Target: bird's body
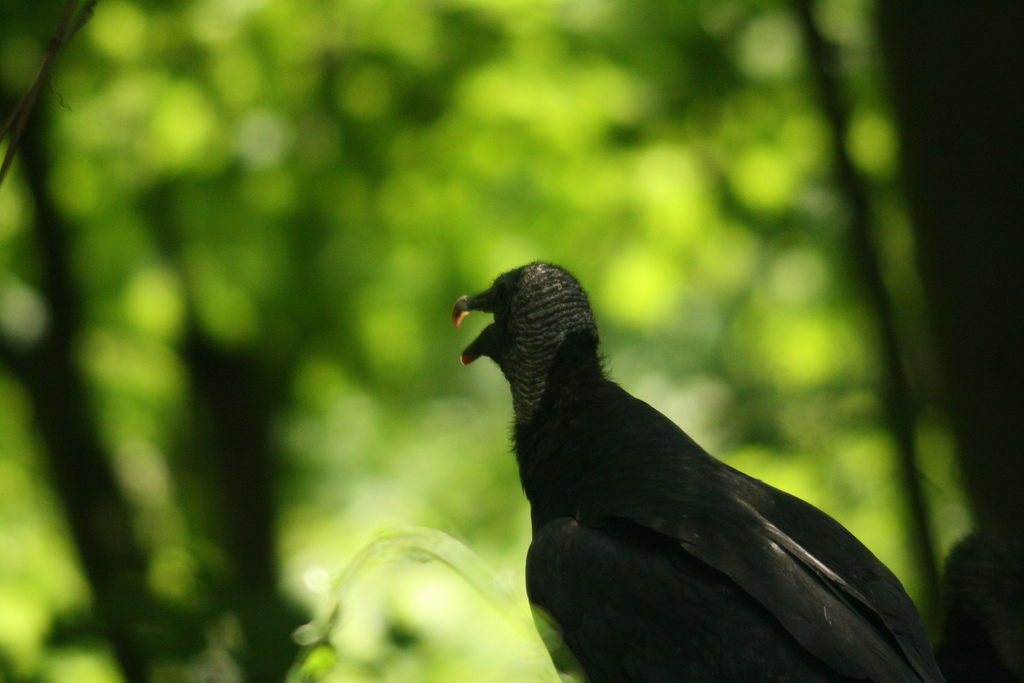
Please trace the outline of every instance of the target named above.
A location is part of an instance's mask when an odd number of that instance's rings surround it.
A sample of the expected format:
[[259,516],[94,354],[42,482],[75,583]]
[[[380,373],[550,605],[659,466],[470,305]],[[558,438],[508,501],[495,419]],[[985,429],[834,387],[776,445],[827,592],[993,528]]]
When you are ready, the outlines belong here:
[[606,378],[599,360],[597,330],[584,293],[572,276],[555,266],[532,264],[501,276],[486,293],[459,301],[453,314],[457,323],[469,309],[493,311],[496,319],[464,353],[464,362],[486,354],[499,364],[512,386],[516,416],[514,440],[523,488],[531,504],[533,539],[527,561],[527,586],[530,600],[551,614],[591,683],[695,681],[890,682],[942,682],[916,610],[894,575],[837,522],[808,504],[734,470],[710,456],[671,421]]
[[536,534],[527,561],[527,586],[531,601],[552,615],[561,628],[564,641],[592,683],[710,681],[816,682],[850,681],[807,653],[766,609],[723,574],[694,558],[667,537],[621,520],[611,520],[599,527],[588,527],[567,516],[551,521]]

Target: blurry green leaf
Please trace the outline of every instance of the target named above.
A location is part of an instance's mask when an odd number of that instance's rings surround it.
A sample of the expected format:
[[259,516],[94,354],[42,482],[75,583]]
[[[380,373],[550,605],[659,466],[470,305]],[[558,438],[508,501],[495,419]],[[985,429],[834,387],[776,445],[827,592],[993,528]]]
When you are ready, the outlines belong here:
[[180,80],[167,84],[161,91],[151,114],[150,123],[154,156],[173,171],[202,168],[208,168],[218,155],[211,154],[216,138],[219,133],[217,115],[201,87],[193,81]]
[[173,273],[166,268],[152,267],[138,272],[127,287],[123,301],[125,316],[133,327],[143,333],[165,341],[176,339],[181,334],[184,321],[184,294],[180,283]]
[[90,650],[73,648],[67,648],[52,655],[45,664],[45,679],[50,683],[121,683],[124,679],[110,653],[99,649]]
[[779,386],[804,386],[824,383],[835,379],[842,370],[848,356],[844,351],[847,335],[838,321],[822,316],[799,315],[776,313],[769,318],[762,332],[761,346],[766,366]]
[[799,27],[794,16],[783,10],[755,16],[741,34],[738,46],[739,60],[743,69],[754,78],[763,79],[793,76],[800,63],[802,44],[800,38]]
[[780,211],[791,203],[799,186],[800,178],[791,158],[781,149],[763,145],[753,147],[742,153],[732,170],[732,180],[735,191],[752,209],[766,211]]
[[644,217],[645,231],[654,245],[674,251],[682,247],[690,247],[709,226],[713,218],[713,203],[715,197],[707,182],[704,172],[694,153],[682,146],[662,144],[649,146],[637,156],[634,194]]
[[215,339],[229,346],[241,346],[253,341],[258,333],[260,325],[258,308],[250,293],[242,287],[228,279],[221,266],[198,252],[193,262],[193,277],[197,280],[192,293],[199,319],[204,327]]
[[360,316],[360,329],[364,351],[372,364],[382,375],[397,378],[402,378],[416,371],[423,357],[422,333],[419,328],[418,317],[412,310],[377,308],[370,306]]
[[89,21],[87,33],[98,48],[113,58],[126,61],[137,59],[145,48],[148,30],[146,17],[142,10],[135,4],[126,0],[104,1],[98,8],[94,17]]
[[4,187],[4,191],[0,193],[0,246],[24,228],[30,215],[30,211],[26,203],[26,196],[18,190],[15,184],[15,178],[6,178]]
[[851,157],[860,168],[873,175],[890,178],[894,172],[897,149],[896,135],[892,121],[876,112],[856,112],[850,123],[847,135],[846,145]]
[[55,166],[51,183],[55,197],[64,211],[73,216],[87,216],[94,212],[101,203],[102,179],[98,177],[94,168],[84,157],[72,157],[61,161]]
[[50,626],[50,615],[46,605],[21,591],[15,592],[6,587],[0,590],[0,646],[7,661],[22,675],[34,668],[41,653],[41,641]]
[[829,283],[829,275],[825,261],[817,252],[805,249],[795,249],[787,252],[776,259],[772,266],[768,285],[773,296],[778,302],[795,307],[803,307],[820,300],[824,289]]
[[357,118],[369,120],[378,119],[387,114],[391,107],[392,101],[392,91],[391,78],[387,71],[379,66],[373,65],[368,65],[359,70],[347,83],[341,101],[344,109]]
[[4,343],[10,344],[18,348],[30,348],[40,341],[49,330],[51,324],[49,307],[38,291],[15,282],[10,282],[0,288],[0,334]]
[[615,321],[636,326],[656,326],[670,310],[677,297],[679,274],[667,259],[642,248],[633,248],[615,260],[600,292],[600,303]]

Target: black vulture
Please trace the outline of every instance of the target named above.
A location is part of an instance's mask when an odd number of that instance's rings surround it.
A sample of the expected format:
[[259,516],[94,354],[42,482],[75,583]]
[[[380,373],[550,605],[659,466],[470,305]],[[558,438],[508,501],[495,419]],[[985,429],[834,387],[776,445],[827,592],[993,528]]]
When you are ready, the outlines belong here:
[[938,663],[948,683],[1021,683],[1024,668],[1024,541],[988,532],[976,532],[961,540],[951,552],[946,562],[944,583],[947,611],[942,640],[936,652]]
[[495,361],[510,384],[515,417],[513,439],[523,489],[531,505],[533,539],[527,556],[526,581],[530,601],[550,614],[590,683],[875,681],[936,683],[943,681],[917,611],[896,577],[844,527],[811,505],[715,460],[664,415],[626,392],[606,376],[598,349],[598,333],[587,295],[573,275],[556,265],[533,263],[500,275],[486,292],[458,299],[452,314],[456,326],[469,311],[493,312],[494,319],[462,353],[463,365],[485,355]]

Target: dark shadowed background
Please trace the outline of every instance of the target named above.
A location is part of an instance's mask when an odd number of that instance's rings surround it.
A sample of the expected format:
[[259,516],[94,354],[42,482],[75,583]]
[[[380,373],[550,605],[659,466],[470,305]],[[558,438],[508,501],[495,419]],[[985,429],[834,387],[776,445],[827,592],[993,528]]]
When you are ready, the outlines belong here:
[[[20,141],[18,158],[0,194],[0,681],[280,681],[299,655],[292,629],[333,605],[332,580],[385,523],[434,527],[464,541],[518,597],[500,609],[462,577],[420,550],[374,567],[344,595],[345,616],[293,680],[376,681],[555,680],[524,615],[522,567],[529,538],[529,515],[507,442],[511,402],[500,372],[485,362],[462,369],[457,356],[487,319],[474,314],[455,332],[449,315],[456,296],[482,290],[501,271],[540,258],[573,270],[591,294],[613,378],[669,416],[723,461],[816,504],[842,522],[897,573],[934,630],[942,614],[934,579],[948,547],[975,524],[1024,535],[1022,432],[1022,252],[1015,245],[1024,223],[1024,7],[827,0],[821,2],[625,0],[99,0],[93,17],[58,56]],[[4,119],[35,80],[64,5],[9,0],[0,5],[0,116]]]

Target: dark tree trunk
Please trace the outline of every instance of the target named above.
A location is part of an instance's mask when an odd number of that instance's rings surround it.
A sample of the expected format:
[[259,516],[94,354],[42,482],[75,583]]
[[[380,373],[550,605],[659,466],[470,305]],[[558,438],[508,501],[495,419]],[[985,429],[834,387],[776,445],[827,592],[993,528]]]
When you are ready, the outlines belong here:
[[1008,1],[985,3],[908,3],[897,0],[880,0],[879,21],[901,135],[906,190],[916,232],[919,265],[925,285],[945,386],[945,404],[958,444],[965,485],[979,523],[1024,537],[1024,420],[1020,414],[1024,404],[1024,256],[1020,239],[1024,220],[1024,3]]
[[54,205],[47,184],[49,160],[44,140],[46,112],[37,110],[32,125],[27,126],[20,147],[20,160],[34,208],[37,243],[42,262],[39,286],[48,304],[49,326],[40,342],[22,350],[0,345],[0,357],[23,385],[32,403],[33,412],[56,493],[60,499],[83,570],[94,593],[96,613],[128,683],[142,683],[146,680],[147,662],[146,649],[140,636],[147,615],[152,615],[154,607],[145,584],[146,557],[133,532],[132,512],[117,483],[102,440],[85,380],[74,351],[81,331],[81,309],[78,288],[73,280],[68,228]]

